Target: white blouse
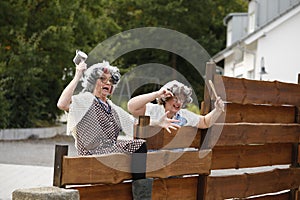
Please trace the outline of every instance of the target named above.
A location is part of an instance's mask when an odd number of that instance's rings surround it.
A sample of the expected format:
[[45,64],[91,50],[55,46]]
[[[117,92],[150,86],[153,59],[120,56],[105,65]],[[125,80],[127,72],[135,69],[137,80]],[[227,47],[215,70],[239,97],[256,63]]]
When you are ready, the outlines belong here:
[[[151,103],[147,103],[146,106],[145,116],[150,116],[150,120],[156,121],[160,119],[165,113],[165,110],[163,105],[155,104]],[[187,121],[187,123],[183,126],[188,126],[197,127],[198,124],[200,119],[200,115],[197,114],[190,111],[186,109],[180,109],[177,114],[178,114],[182,117],[184,117]]]

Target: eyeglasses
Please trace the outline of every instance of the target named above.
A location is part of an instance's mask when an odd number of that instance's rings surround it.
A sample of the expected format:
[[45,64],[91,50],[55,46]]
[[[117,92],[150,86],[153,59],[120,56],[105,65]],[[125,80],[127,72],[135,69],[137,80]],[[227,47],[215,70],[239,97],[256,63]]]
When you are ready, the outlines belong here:
[[173,102],[178,103],[182,103],[186,100],[183,98],[179,98],[175,96],[172,98]]
[[99,78],[102,83],[107,84],[109,83],[112,84],[114,83],[114,81],[112,77],[108,77],[102,76]]

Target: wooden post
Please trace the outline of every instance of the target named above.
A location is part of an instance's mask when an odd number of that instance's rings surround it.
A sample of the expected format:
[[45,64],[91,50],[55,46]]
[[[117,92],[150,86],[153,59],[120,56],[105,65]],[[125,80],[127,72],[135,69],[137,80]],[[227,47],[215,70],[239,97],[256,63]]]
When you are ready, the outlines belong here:
[[[299,155],[298,156],[299,148],[299,143],[295,143],[293,144],[292,159],[292,163],[291,167],[299,167],[298,157]],[[299,105],[296,105],[296,110],[295,123],[300,123],[300,119],[298,118],[300,118],[299,114],[300,116],[300,109]],[[298,83],[300,87],[300,74],[298,74]]]
[[63,157],[68,155],[68,145],[56,145],[55,147],[55,151],[54,168],[53,185],[53,186],[62,187],[63,187],[61,183],[62,173],[62,165]]
[[205,198],[205,194],[207,183],[207,179],[208,175],[199,175],[198,179],[197,192],[197,200],[204,200]]
[[[204,95],[204,102],[202,102],[201,107],[201,115],[204,115],[208,113],[212,110],[212,106],[210,94],[210,90],[208,80],[212,80],[210,81],[214,82],[214,77],[216,70],[216,64],[212,61],[206,63],[206,73],[205,78],[206,78],[205,82]],[[205,198],[206,189],[207,185],[207,181],[208,175],[204,174],[205,175],[199,175],[198,179],[197,190],[197,200],[204,200]],[[201,129],[201,137],[200,146],[199,148],[200,150],[203,143],[203,141],[207,134],[207,129],[203,129],[202,131]]]
[[140,139],[144,138],[144,134],[146,130],[145,127],[149,125],[150,123],[150,116],[139,116],[139,120],[138,123],[135,128],[134,134],[134,138],[136,139]]
[[210,91],[208,80],[212,80],[210,81],[214,82],[214,77],[216,70],[216,64],[213,62],[211,61],[206,64],[206,73],[205,78],[206,78],[205,82],[204,95],[204,103],[201,109],[201,114],[204,115],[210,112],[212,108],[211,102]]
[[[296,110],[296,118],[295,116],[296,123],[300,123],[300,105],[297,105]],[[298,75],[298,83],[300,86],[300,72]]]
[[[298,156],[299,158],[299,143],[294,143],[292,149],[292,160],[291,167],[299,168],[300,166]],[[298,199],[297,194],[300,191],[297,189],[293,189],[290,191],[290,195],[289,199],[294,200]],[[296,105],[296,112],[295,119],[295,123],[300,123],[300,106],[298,105]],[[298,74],[298,83],[300,86],[300,74]]]

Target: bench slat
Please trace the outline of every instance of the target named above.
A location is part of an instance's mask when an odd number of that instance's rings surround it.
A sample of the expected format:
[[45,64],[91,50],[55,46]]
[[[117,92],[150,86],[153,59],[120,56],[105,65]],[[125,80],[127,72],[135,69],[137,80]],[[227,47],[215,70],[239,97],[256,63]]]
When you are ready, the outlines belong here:
[[[178,178],[162,179],[158,179],[154,180],[153,184],[152,199],[177,199],[192,200],[196,199],[197,191],[197,176],[193,176],[195,177]],[[131,181],[126,183],[122,183],[110,185],[96,185],[85,187],[70,187],[79,190],[81,200],[99,200],[97,199],[106,200],[116,199],[123,200],[132,200],[131,185]]]
[[219,123],[238,123],[242,122],[255,123],[295,123],[296,107],[294,106],[277,106],[265,105],[243,104],[231,103],[227,103],[226,106],[226,113],[222,114],[225,115],[225,122],[224,120],[224,116],[222,116],[216,121]]
[[284,105],[291,105],[300,106],[300,88],[298,84],[286,83],[275,81],[274,82],[266,81],[251,80],[242,78],[235,78],[217,75],[214,75],[214,83],[218,94],[225,100],[231,102],[243,104],[261,104]]
[[[129,154],[107,154],[107,155],[76,157],[64,157],[63,162],[62,185],[90,184],[103,183],[111,183],[115,184],[131,178],[130,168],[131,158]],[[165,151],[149,152],[147,158],[147,177],[154,177],[165,178],[170,176],[174,176],[190,174],[209,174],[211,165],[211,150],[180,152],[175,152],[164,150]],[[165,167],[162,170],[161,167]]]
[[[244,145],[259,144],[282,143],[298,143],[300,136],[300,124],[291,124],[261,123],[228,123],[224,124],[215,124],[212,128],[208,130],[208,132],[206,140],[208,141],[208,145],[211,146],[215,143],[215,146],[227,146]],[[222,130],[221,134],[217,134],[221,131]]]
[[140,138],[142,138],[146,140],[148,149],[156,150],[163,149],[185,148],[191,147],[194,148],[199,148],[200,144],[201,136],[201,130],[194,127],[181,127],[180,129],[176,130],[171,129],[172,134],[166,131],[166,130],[159,127],[147,126],[148,127],[143,127],[139,128],[145,130],[141,131],[144,134],[140,134]]
[[263,194],[298,188],[300,184],[300,168],[290,168],[286,169],[275,169],[271,171],[262,172],[256,173],[250,173],[238,175],[230,175],[217,177],[209,176],[207,182],[207,199],[216,199],[239,198],[245,198],[250,196]]
[[212,157],[212,169],[221,169],[240,168],[255,167],[277,165],[283,165],[292,163],[292,150],[293,144],[268,144],[266,145],[250,145],[232,146],[214,147]]

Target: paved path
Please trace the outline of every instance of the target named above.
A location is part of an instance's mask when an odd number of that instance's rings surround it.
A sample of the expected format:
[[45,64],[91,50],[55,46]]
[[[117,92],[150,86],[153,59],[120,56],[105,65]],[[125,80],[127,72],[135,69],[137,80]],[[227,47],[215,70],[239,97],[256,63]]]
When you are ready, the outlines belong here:
[[28,140],[6,141],[0,141],[0,200],[10,200],[12,197],[12,192],[17,189],[24,188],[32,188],[44,186],[52,186],[53,178],[53,168],[54,160],[55,144],[67,144],[69,147],[69,155],[76,155],[76,150],[74,146],[74,141],[72,137],[66,136],[55,136],[57,137],[46,139],[32,139]]
[[0,173],[1,171],[0,180],[0,200],[8,200],[12,199],[12,192],[17,189],[26,188],[33,188],[45,186],[52,186],[53,178],[53,167],[32,166],[28,165],[20,165],[4,164],[0,164]]

